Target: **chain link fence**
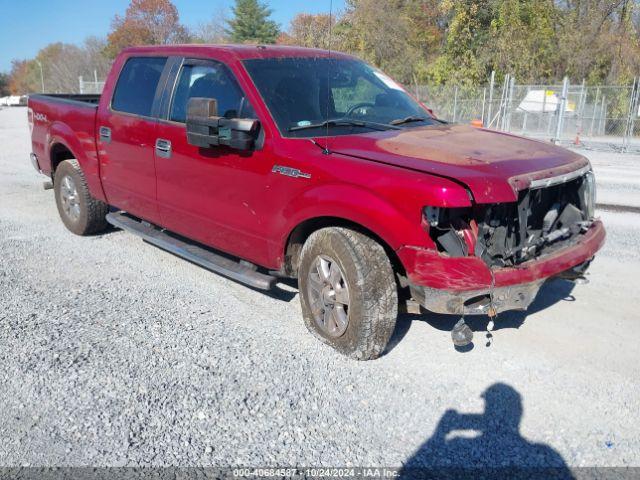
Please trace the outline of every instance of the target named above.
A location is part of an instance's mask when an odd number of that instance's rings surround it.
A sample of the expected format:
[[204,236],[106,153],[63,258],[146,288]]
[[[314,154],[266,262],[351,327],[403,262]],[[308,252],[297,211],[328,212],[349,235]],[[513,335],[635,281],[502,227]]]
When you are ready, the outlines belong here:
[[561,144],[598,150],[640,153],[640,79],[636,79],[631,86],[615,86],[609,85],[587,86],[583,83],[573,86],[567,79],[561,84],[519,85],[508,74],[500,84],[494,81],[483,87],[433,86],[418,86],[412,88],[416,96],[439,117],[453,122],[466,123],[481,121],[486,127],[540,139],[545,139]]
[[105,81],[97,81],[97,74],[93,81],[87,81],[83,79],[83,75],[78,77],[79,81],[79,93],[84,94],[101,94],[104,87]]

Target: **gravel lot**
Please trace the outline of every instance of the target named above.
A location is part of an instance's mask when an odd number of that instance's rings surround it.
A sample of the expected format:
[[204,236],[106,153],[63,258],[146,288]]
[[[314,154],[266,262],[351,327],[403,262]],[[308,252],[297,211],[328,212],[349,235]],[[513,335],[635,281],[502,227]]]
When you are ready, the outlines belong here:
[[506,464],[589,466],[640,466],[640,366],[638,313],[640,258],[640,215],[602,211],[609,235],[606,247],[593,264],[589,285],[574,287],[560,280],[547,284],[528,314],[501,314],[491,346],[485,346],[486,317],[469,320],[476,333],[474,349],[461,353],[452,347],[449,330],[456,319],[438,315],[402,316],[388,354],[373,362],[356,362],[342,357],[313,339],[303,326],[296,289],[285,284],[277,295],[266,295],[224,279],[118,231],[85,239],[70,234],[58,219],[52,191],[44,191],[29,162],[30,143],[24,107],[0,110],[0,466],[292,465],[317,466],[372,465],[376,466]]

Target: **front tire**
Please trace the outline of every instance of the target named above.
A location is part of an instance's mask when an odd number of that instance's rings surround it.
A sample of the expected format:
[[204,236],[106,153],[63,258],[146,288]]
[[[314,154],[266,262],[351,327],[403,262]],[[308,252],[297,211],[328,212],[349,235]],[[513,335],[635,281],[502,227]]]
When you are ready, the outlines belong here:
[[382,354],[394,330],[398,311],[398,295],[393,269],[384,248],[373,239],[357,231],[340,227],[322,228],[309,236],[301,252],[298,274],[301,305],[305,325],[314,336],[343,354],[358,360],[375,359]]
[[109,209],[108,205],[92,197],[90,193],[83,173],[76,159],[62,161],[55,170],[54,183],[54,193],[59,214],[66,228],[77,235],[88,235],[100,232],[107,228],[108,224],[105,218]]

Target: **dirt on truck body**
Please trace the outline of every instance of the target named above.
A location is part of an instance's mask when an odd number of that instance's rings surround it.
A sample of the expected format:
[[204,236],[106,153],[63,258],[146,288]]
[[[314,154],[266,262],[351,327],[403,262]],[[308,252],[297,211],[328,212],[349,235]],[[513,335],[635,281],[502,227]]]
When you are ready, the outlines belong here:
[[583,157],[554,145],[480,128],[444,122],[382,72],[349,55],[329,51],[279,46],[223,45],[174,45],[129,48],[117,56],[101,95],[34,95],[29,98],[29,121],[32,132],[32,162],[36,170],[50,177],[60,217],[70,231],[80,235],[102,232],[109,223],[210,270],[257,289],[273,290],[281,277],[297,278],[304,324],[316,338],[354,359],[373,359],[382,354],[392,334],[399,308],[404,305],[450,314],[490,314],[529,307],[543,282],[559,276],[575,280],[582,276],[606,238],[603,223],[594,217],[595,183],[589,162]]

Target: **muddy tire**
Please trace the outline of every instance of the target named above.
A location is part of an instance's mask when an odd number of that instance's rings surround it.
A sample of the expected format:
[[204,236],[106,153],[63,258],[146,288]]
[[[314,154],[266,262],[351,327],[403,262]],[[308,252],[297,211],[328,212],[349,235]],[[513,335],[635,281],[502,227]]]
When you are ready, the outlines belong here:
[[301,305],[305,325],[314,336],[343,354],[358,360],[375,359],[382,354],[394,330],[398,311],[398,295],[393,269],[384,248],[374,240],[363,234],[346,228],[330,227],[315,231],[306,241],[301,252],[298,274]]
[[54,181],[54,193],[59,214],[65,226],[72,232],[78,235],[88,235],[100,232],[107,228],[108,224],[105,218],[108,211],[108,205],[92,197],[89,192],[84,175],[76,159],[62,161],[55,170]]

